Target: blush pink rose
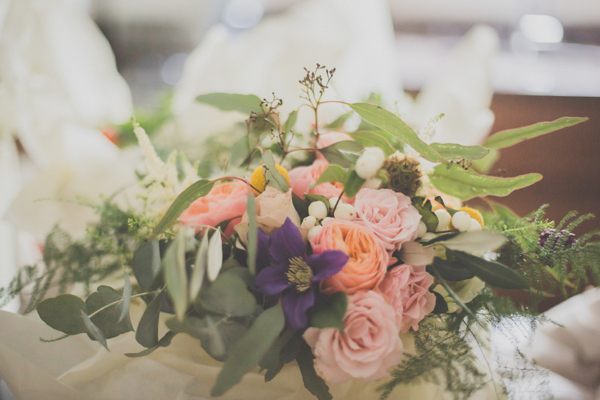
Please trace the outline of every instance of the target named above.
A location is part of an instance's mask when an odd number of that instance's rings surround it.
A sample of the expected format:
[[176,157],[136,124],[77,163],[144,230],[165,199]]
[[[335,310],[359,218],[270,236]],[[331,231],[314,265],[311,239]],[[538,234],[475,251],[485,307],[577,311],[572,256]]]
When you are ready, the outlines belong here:
[[375,189],[363,188],[357,193],[354,204],[360,223],[368,227],[383,244],[387,251],[391,253],[395,250],[399,250],[403,243],[416,239],[421,216],[415,207],[412,206],[410,198],[401,193],[398,193],[390,189]]
[[336,384],[355,378],[361,378],[368,381],[378,380],[387,377],[390,369],[401,362],[403,348],[394,319],[394,311],[381,295],[373,291],[362,291],[348,297],[348,306],[344,319],[344,332],[334,328],[308,328],[303,335],[304,340],[310,345],[315,356],[314,366],[318,374],[329,383]]
[[313,252],[319,254],[327,250],[340,250],[349,256],[349,260],[339,272],[325,279],[321,285],[322,291],[329,294],[340,291],[353,295],[357,291],[373,289],[379,285],[385,276],[389,260],[389,256],[382,244],[368,229],[351,221],[332,219],[325,224],[318,235],[310,239]]
[[396,317],[396,322],[402,333],[407,332],[412,325],[413,330],[418,330],[418,323],[435,308],[436,299],[434,294],[429,291],[429,287],[433,284],[434,278],[426,272],[424,266],[412,266],[407,264],[403,264],[395,267],[387,273],[379,288],[387,300],[391,305],[395,311]]
[[[294,193],[304,199],[306,193],[323,195],[328,198],[337,197],[342,193],[343,188],[343,184],[338,182],[334,183],[323,183],[318,185],[313,188],[310,188],[319,178],[323,172],[330,164],[324,159],[317,159],[312,165],[299,167],[293,169],[289,172],[291,187]],[[343,196],[343,201],[350,203],[354,200]]]
[[178,219],[185,225],[189,225],[197,230],[201,229],[200,225],[215,226],[224,221],[231,220],[225,232],[228,237],[233,233],[233,228],[241,219],[246,210],[246,203],[249,189],[247,184],[239,181],[226,182],[215,185],[207,195],[194,201],[181,215]]

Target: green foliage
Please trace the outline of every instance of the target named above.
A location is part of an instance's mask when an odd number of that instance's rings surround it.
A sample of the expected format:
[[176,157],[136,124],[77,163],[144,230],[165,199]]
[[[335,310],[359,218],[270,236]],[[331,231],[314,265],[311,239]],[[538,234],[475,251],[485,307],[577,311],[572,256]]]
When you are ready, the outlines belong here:
[[377,147],[381,148],[384,152],[386,156],[389,156],[395,152],[396,150],[390,142],[385,136],[388,135],[385,131],[379,132],[361,131],[357,131],[349,134],[356,141],[365,147]]
[[327,303],[318,307],[310,317],[310,325],[317,328],[323,328],[332,327],[344,331],[344,326],[343,321],[347,308],[347,296],[342,292],[337,292],[330,297]]
[[469,254],[461,251],[446,250],[447,257],[455,259],[466,269],[490,285],[496,287],[504,289],[528,289],[529,285],[521,276],[511,269],[497,262],[489,261]]
[[248,291],[246,284],[240,276],[233,272],[224,272],[213,282],[202,291],[197,299],[198,304],[201,309],[230,317],[240,317],[250,315],[255,309],[256,303],[254,295]]
[[431,143],[431,147],[447,160],[456,160],[461,159],[478,160],[483,158],[489,154],[490,150],[479,146],[464,146],[452,143]]
[[343,183],[347,173],[345,169],[340,166],[335,164],[331,164],[325,169],[317,181],[313,186],[323,183],[328,182],[339,182]]
[[87,313],[87,307],[84,301],[77,297],[69,294],[66,294],[44,300],[38,304],[37,308],[38,314],[43,321],[52,328],[60,331],[68,335],[75,335],[87,331],[85,324],[80,314],[82,312]]
[[161,308],[164,303],[166,298],[166,294],[164,290],[161,290],[150,302],[143,313],[137,328],[136,335],[136,341],[143,346],[147,348],[152,348],[158,345],[159,340],[158,337],[158,331],[159,319]]
[[271,151],[269,149],[263,153],[262,160],[266,168],[265,177],[268,183],[283,192],[287,192],[289,190],[289,186],[286,180],[281,173],[277,170],[275,162]]
[[204,103],[224,111],[236,111],[245,114],[250,114],[251,112],[262,113],[261,103],[262,103],[261,99],[254,95],[235,94],[225,93],[210,93],[197,96],[196,99],[197,102]]
[[300,350],[297,355],[296,360],[300,370],[305,387],[309,391],[319,400],[330,400],[333,398],[329,392],[329,388],[325,381],[317,374],[314,365],[314,360],[315,358],[310,348],[307,343],[302,341]]
[[188,281],[186,269],[185,248],[185,230],[181,229],[176,238],[170,245],[162,261],[167,291],[174,306],[176,315],[179,320],[183,319],[188,307]]
[[349,140],[344,140],[332,144],[323,148],[319,149],[319,151],[331,164],[335,164],[344,168],[348,168],[353,166],[358,158],[358,153],[363,150],[363,146],[357,142]]
[[426,200],[422,197],[413,197],[411,200],[413,205],[418,211],[422,218],[421,220],[425,223],[428,232],[434,232],[436,229],[439,222],[437,216],[432,210],[432,205],[430,200]]
[[344,185],[344,192],[347,197],[354,197],[358,192],[366,180],[362,179],[353,169],[348,171],[346,175],[346,179]]

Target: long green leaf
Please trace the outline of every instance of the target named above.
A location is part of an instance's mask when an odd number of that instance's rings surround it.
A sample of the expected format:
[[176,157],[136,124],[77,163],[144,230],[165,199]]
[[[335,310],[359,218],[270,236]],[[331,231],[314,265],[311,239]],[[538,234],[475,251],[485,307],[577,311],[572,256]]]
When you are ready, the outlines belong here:
[[283,128],[284,132],[284,135],[287,136],[295,125],[296,124],[298,111],[294,110],[289,115],[285,123]]
[[431,147],[435,150],[443,157],[447,160],[466,159],[472,160],[476,160],[484,158],[490,151],[490,150],[480,146],[463,146],[458,144],[450,143],[431,143]]
[[158,337],[158,330],[160,310],[166,294],[163,290],[149,303],[141,318],[136,331],[136,341],[143,346],[147,348],[152,348],[158,345],[159,340]]
[[348,105],[356,112],[367,122],[384,130],[397,138],[404,143],[410,146],[428,160],[435,162],[443,162],[446,160],[431,147],[421,140],[415,132],[398,117],[392,113],[378,106],[367,103],[356,103]]
[[575,125],[588,120],[588,118],[576,117],[563,117],[554,121],[548,122],[541,122],[520,128],[501,131],[491,136],[483,145],[484,147],[492,149],[500,149],[509,147],[520,142]]
[[354,165],[359,156],[356,154],[360,152],[365,148],[359,143],[352,140],[344,140],[332,144],[318,150],[331,164],[336,164],[344,168],[348,168]]
[[458,164],[451,163],[447,165],[442,164],[435,167],[433,173],[429,175],[431,183],[439,190],[449,195],[457,197],[463,200],[467,200],[475,197],[491,195],[498,196],[505,196],[509,194],[513,191],[530,185],[537,182],[542,179],[542,174],[532,173],[509,178],[492,177],[478,174],[470,170],[466,170]]
[[159,243],[160,242],[156,239],[141,245],[134,253],[132,263],[134,275],[138,283],[144,292],[151,290],[152,285],[160,272],[161,266],[161,261]]
[[173,338],[177,333],[172,331],[168,331],[157,343],[158,344],[154,346],[137,353],[125,353],[125,356],[132,358],[144,357],[152,353],[157,349],[161,347],[168,347],[170,344]]
[[193,201],[208,194],[212,188],[215,182],[203,179],[203,180],[198,181],[191,185],[180,194],[171,205],[163,217],[156,226],[152,232],[152,236],[158,235],[161,233],[177,220],[181,213],[189,207]]
[[284,176],[277,170],[275,162],[271,151],[267,149],[263,154],[262,160],[267,169],[266,174],[266,179],[271,183],[278,189],[283,192],[287,192],[289,190],[289,186]]
[[106,338],[100,329],[94,324],[86,313],[82,310],[80,310],[81,317],[83,321],[88,333],[97,341],[107,350],[109,350],[107,344]]
[[226,361],[217,378],[217,380],[211,392],[211,396],[219,396],[223,394],[242,379],[243,375],[256,366],[275,341],[283,329],[285,324],[285,319],[281,305],[280,303],[260,314],[250,329],[234,344]]
[[256,204],[253,193],[249,190],[247,201],[247,209],[249,225],[248,230],[248,245],[247,252],[248,250],[247,259],[248,269],[252,275],[256,275],[256,260],[258,240],[257,231],[258,228],[256,218]]
[[377,147],[381,148],[384,152],[386,156],[393,154],[396,150],[385,137],[377,133],[368,131],[357,131],[349,134],[356,141],[365,147]]
[[119,317],[118,322],[122,322],[129,313],[130,301],[131,301],[132,287],[129,275],[125,272],[125,277],[123,293],[123,302],[121,315]]
[[195,259],[193,270],[190,278],[189,297],[190,302],[194,301],[200,290],[205,276],[208,262],[208,247],[209,243],[208,238],[208,232],[205,232],[202,238],[196,254]]
[[485,260],[481,258],[459,251],[447,250],[447,254],[455,258],[462,266],[487,283],[498,288],[505,289],[528,289],[529,285],[520,275],[510,268],[500,263]]
[[317,181],[314,185],[315,186],[322,183],[329,182],[339,182],[344,183],[346,175],[346,170],[338,165],[332,164],[325,169]]
[[296,358],[303,380],[303,382],[307,390],[313,394],[319,400],[329,400],[333,399],[332,395],[329,392],[329,388],[325,381],[318,375],[314,367],[314,362],[315,358],[309,346],[305,341],[301,341],[301,348]]
[[181,229],[176,238],[171,244],[167,250],[163,262],[163,267],[167,291],[173,303],[176,315],[179,320],[183,320],[188,304],[188,281],[186,272],[185,257],[185,230]]
[[197,96],[196,101],[209,105],[224,111],[235,111],[247,114],[254,112],[261,115],[263,112],[261,108],[261,99],[254,95],[223,93],[210,93]]

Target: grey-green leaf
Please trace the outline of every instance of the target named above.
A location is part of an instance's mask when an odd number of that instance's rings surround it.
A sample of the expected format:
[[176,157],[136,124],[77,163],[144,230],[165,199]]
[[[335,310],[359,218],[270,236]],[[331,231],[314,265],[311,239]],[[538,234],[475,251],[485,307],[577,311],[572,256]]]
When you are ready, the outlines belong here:
[[329,301],[326,305],[322,306],[315,310],[310,319],[311,326],[318,328],[323,328],[332,327],[340,330],[344,329],[343,321],[347,307],[347,296],[342,292],[337,292],[330,297]]
[[469,270],[464,267],[460,262],[456,261],[450,261],[446,260],[436,257],[433,262],[433,264],[426,267],[428,272],[433,275],[436,274],[430,269],[435,268],[441,277],[446,280],[451,281],[460,281],[472,278],[474,277],[474,274]]
[[161,262],[159,244],[158,240],[154,239],[141,245],[134,254],[132,264],[135,277],[143,291],[149,291],[156,277],[159,273],[161,268]]
[[201,307],[209,311],[231,317],[239,317],[249,315],[254,311],[256,303],[254,295],[248,291],[246,284],[242,278],[235,273],[229,272],[224,272],[211,284],[204,290],[200,294],[198,299]]
[[339,182],[343,183],[345,179],[347,173],[345,169],[335,164],[331,164],[325,169],[317,181],[314,185],[315,186],[322,183],[329,182]]
[[148,348],[138,353],[125,353],[125,356],[132,358],[134,358],[146,356],[152,353],[157,349],[161,347],[168,347],[170,344],[173,338],[177,333],[172,331],[168,331],[157,343],[155,346]]
[[321,149],[318,151],[332,164],[336,164],[342,167],[347,168],[353,166],[358,158],[358,153],[362,151],[365,148],[359,143],[352,140],[344,140],[332,144]]
[[82,310],[80,310],[80,314],[86,328],[87,332],[107,350],[109,351],[105,337],[101,330],[94,324],[86,313]]
[[271,151],[267,149],[263,154],[262,160],[267,169],[265,176],[266,176],[267,181],[282,192],[286,192],[289,190],[289,186],[284,176],[276,169],[276,165]]
[[318,400],[329,400],[333,399],[332,395],[329,392],[329,388],[325,381],[317,374],[314,365],[315,358],[309,346],[305,341],[301,341],[301,348],[296,358],[303,380],[303,382],[307,390],[317,397]]
[[195,200],[208,194],[212,188],[215,182],[213,181],[203,179],[196,182],[182,192],[171,205],[163,217],[156,226],[152,232],[152,236],[158,235],[173,224],[185,209],[187,209]]
[[503,178],[480,175],[471,170],[467,170],[455,163],[451,163],[447,165],[441,164],[435,167],[433,173],[429,175],[431,183],[439,190],[446,194],[460,198],[462,200],[467,200],[475,197],[492,195],[495,196],[505,196],[509,194],[513,191],[533,184],[542,179],[542,175],[536,173],[532,173],[510,178]]
[[378,147],[382,149],[386,156],[393,154],[396,150],[385,137],[380,134],[374,132],[366,131],[357,131],[349,134],[356,141],[365,147]]
[[175,313],[178,319],[182,320],[187,309],[188,303],[188,284],[185,261],[185,230],[181,229],[178,233],[176,239],[172,242],[167,250],[163,259],[163,267],[167,291],[173,303],[175,309]]
[[107,306],[109,306],[91,317],[91,321],[101,330],[106,338],[112,338],[122,334],[134,330],[127,312],[125,317],[119,321],[123,308],[123,299],[120,293],[108,286],[100,285],[96,292],[92,293],[86,300],[87,311],[89,315]]
[[208,246],[209,248],[208,232],[206,232],[202,238],[196,254],[195,259],[193,270],[190,278],[189,293],[189,298],[190,302],[193,302],[201,289],[204,278],[206,271],[208,260]]
[[45,299],[37,305],[37,311],[40,317],[46,324],[55,329],[69,335],[74,335],[86,332],[87,330],[81,315],[81,311],[87,312],[87,306],[83,300],[73,295],[65,294],[53,298]]
[[361,178],[354,170],[350,170],[347,174],[344,186],[344,194],[349,198],[354,197],[363,185],[365,180]]
[[249,190],[247,201],[247,209],[249,225],[248,232],[247,262],[249,271],[252,275],[256,275],[256,260],[258,241],[256,214],[256,205],[253,193]]
[[132,291],[132,287],[129,275],[125,271],[125,277],[123,293],[123,301],[122,312],[117,322],[122,322],[129,313],[130,304]]
[[500,149],[509,147],[520,142],[578,124],[588,120],[588,118],[576,117],[563,117],[554,121],[548,122],[541,122],[520,128],[501,131],[489,137],[483,145],[484,147],[492,149]]
[[432,148],[419,138],[417,134],[397,116],[390,112],[378,106],[367,103],[354,103],[349,106],[360,115],[362,119],[369,123],[382,129],[395,137],[404,143],[410,146],[428,160],[435,162],[443,162],[446,160]]
[[196,97],[196,101],[209,105],[224,111],[235,111],[246,114],[250,114],[252,112],[259,114],[263,113],[261,106],[261,99],[255,95],[247,94],[217,93],[208,93]]
[[248,331],[234,344],[226,361],[217,378],[217,380],[211,392],[211,396],[219,396],[223,394],[242,379],[243,375],[256,366],[284,328],[285,320],[282,308],[280,302],[277,305],[268,309],[261,313]]
[[159,318],[161,307],[165,298],[165,292],[163,290],[149,303],[141,318],[136,331],[136,341],[143,346],[147,348],[152,348],[158,345],[159,340],[158,337],[158,332]]
[[450,143],[431,143],[431,147],[447,160],[467,159],[472,160],[478,160],[484,158],[490,151],[489,149],[479,146],[463,146],[458,144]]
[[223,264],[223,255],[222,246],[221,231],[219,227],[216,232],[212,236],[209,241],[208,247],[207,260],[207,276],[209,281],[214,281],[217,277],[220,271]]
[[529,289],[529,284],[517,272],[506,266],[497,262],[485,260],[479,257],[474,256],[461,251],[454,251],[450,250],[446,252],[463,265],[462,266],[487,283],[495,287],[503,289]]
[[294,110],[289,115],[284,125],[284,134],[287,136],[291,130],[295,125],[296,124],[298,111]]
[[438,244],[443,244],[447,249],[463,251],[474,254],[475,252],[484,253],[488,251],[495,251],[505,244],[507,240],[506,236],[500,233],[484,230],[480,231],[464,232],[444,240],[435,241]]

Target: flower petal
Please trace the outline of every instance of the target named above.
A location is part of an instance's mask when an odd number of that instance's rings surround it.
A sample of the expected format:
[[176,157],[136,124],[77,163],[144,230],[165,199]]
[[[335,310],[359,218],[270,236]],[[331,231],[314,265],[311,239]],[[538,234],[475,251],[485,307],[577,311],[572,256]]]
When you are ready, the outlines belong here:
[[339,272],[347,262],[350,257],[343,252],[335,250],[329,250],[319,254],[313,254],[306,259],[307,264],[312,268],[314,274],[310,281],[314,282],[319,282]]
[[299,292],[294,289],[284,295],[282,299],[282,305],[288,326],[293,329],[301,329],[306,327],[308,323],[307,310],[314,305],[315,299],[314,290],[310,289],[303,292]]
[[273,233],[271,240],[269,250],[275,264],[288,264],[290,259],[296,257],[304,257],[305,253],[305,245],[298,227],[288,218],[287,218],[284,224]]
[[270,266],[262,269],[255,279],[255,284],[259,290],[268,296],[280,293],[291,285],[286,276],[287,266],[275,265],[277,266]]

